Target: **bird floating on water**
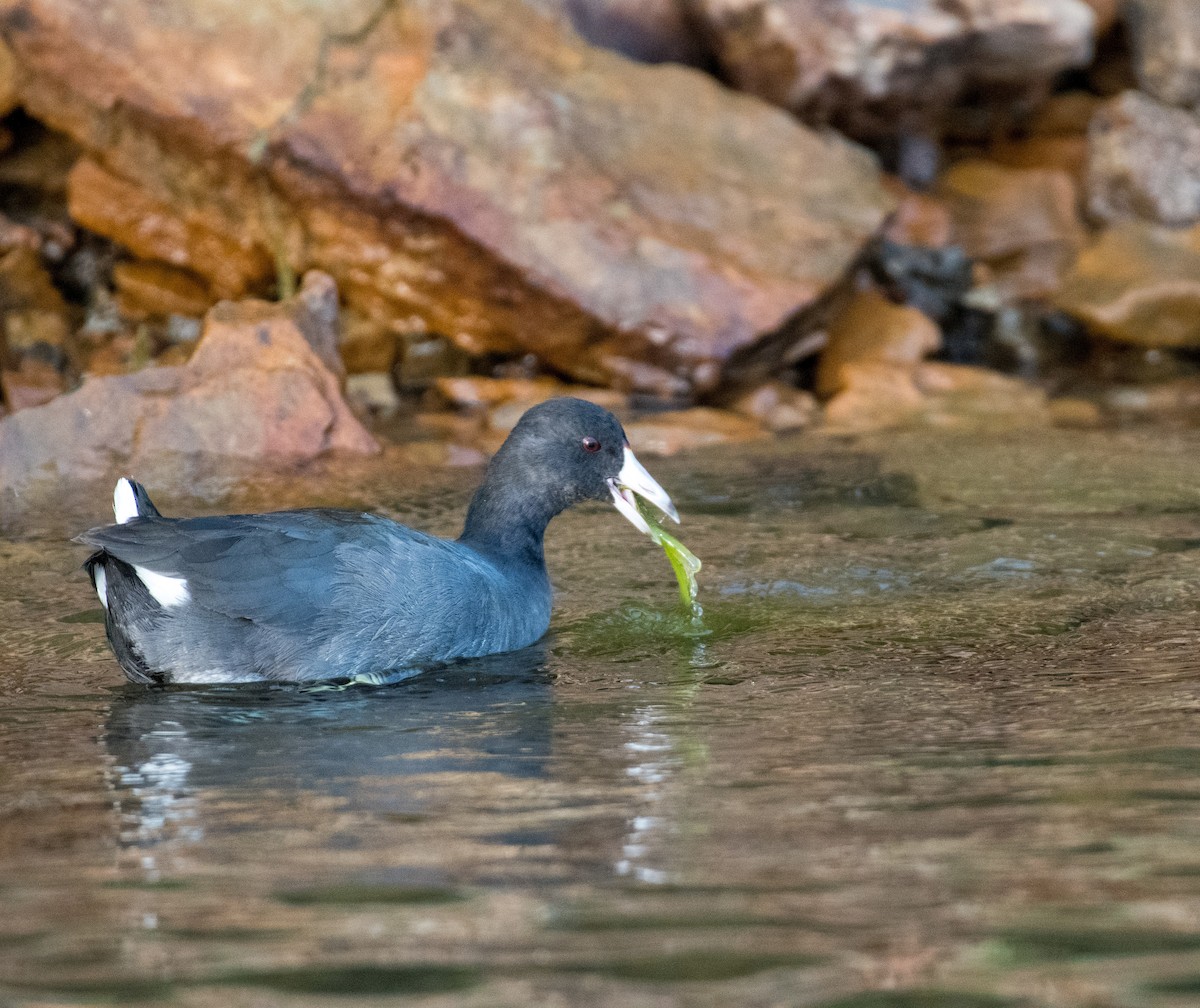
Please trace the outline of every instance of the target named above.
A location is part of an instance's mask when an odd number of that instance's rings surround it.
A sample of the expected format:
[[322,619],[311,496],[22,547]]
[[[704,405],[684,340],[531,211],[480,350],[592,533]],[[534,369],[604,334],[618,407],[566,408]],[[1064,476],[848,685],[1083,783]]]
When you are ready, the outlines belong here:
[[519,649],[537,641],[549,627],[552,593],[544,561],[543,536],[550,519],[575,503],[608,498],[639,531],[650,532],[636,502],[639,496],[676,521],[679,517],[668,495],[637,460],[616,417],[585,400],[560,397],[530,408],[495,455],[469,506],[462,535],[451,542],[372,514],[326,508],[211,517],[162,517],[141,485],[123,477],[113,493],[116,524],[91,529],[76,539],[96,550],[84,564],[103,605],[108,639],[128,679],[141,684],[309,681],[364,678],[383,682],[450,661]]

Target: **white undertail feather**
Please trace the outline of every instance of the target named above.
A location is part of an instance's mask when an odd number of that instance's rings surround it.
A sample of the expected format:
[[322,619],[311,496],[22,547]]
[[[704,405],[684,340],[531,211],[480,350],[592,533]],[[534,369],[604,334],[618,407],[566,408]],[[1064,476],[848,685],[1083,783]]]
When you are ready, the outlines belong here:
[[192,599],[185,578],[172,577],[158,573],[141,566],[134,565],[133,569],[154,599],[161,605],[167,608],[184,604]]
[[108,609],[106,575],[103,566],[96,565],[93,572],[94,576],[94,584],[100,600],[105,609]]
[[[161,605],[166,608],[182,605],[191,599],[186,579],[164,575],[142,566],[134,565],[133,569],[153,598]],[[140,516],[136,496],[131,481],[121,477],[116,484],[113,497],[113,508],[117,523],[124,524]],[[96,586],[107,609],[106,590],[106,580],[103,569],[99,566],[96,571]]]
[[113,500],[114,515],[117,523],[123,524],[139,516],[136,498],[131,482],[127,478],[122,478],[117,481],[114,491]]

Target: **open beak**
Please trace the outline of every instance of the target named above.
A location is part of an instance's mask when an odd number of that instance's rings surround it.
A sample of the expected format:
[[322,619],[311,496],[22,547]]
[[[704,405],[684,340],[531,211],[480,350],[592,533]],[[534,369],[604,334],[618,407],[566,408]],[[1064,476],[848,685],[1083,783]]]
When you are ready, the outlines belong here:
[[650,535],[650,528],[639,512],[635,494],[652,504],[677,523],[680,519],[677,511],[665,490],[661,487],[635,457],[627,443],[624,449],[623,465],[617,476],[607,481],[617,509],[627,520],[643,533]]

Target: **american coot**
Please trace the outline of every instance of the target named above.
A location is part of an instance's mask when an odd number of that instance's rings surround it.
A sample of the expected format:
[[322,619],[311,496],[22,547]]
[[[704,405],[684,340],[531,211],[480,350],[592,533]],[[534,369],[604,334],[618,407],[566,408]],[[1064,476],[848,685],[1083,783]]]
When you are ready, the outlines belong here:
[[671,499],[636,459],[615,416],[584,400],[562,398],[528,409],[492,460],[483,483],[471,500],[462,534],[456,541],[442,540],[375,515],[335,509],[305,509],[264,514],[174,519],[161,516],[139,484],[122,478],[113,496],[117,524],[90,530],[76,539],[96,549],[84,565],[106,610],[106,635],[129,680],[145,684],[323,680],[360,677],[388,678],[444,662],[523,648],[544,635],[550,619],[551,591],[543,556],[543,533],[552,517],[579,501],[609,498],[638,529],[649,531],[637,508],[635,493],[678,521]]

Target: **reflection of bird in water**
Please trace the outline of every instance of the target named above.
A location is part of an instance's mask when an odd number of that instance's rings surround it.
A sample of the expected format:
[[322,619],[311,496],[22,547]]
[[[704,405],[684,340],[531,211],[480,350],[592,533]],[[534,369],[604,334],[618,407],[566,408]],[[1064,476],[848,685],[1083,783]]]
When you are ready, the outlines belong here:
[[262,828],[270,828],[271,810],[308,795],[334,799],[339,812],[402,816],[421,813],[425,801],[404,787],[404,778],[434,774],[501,775],[512,778],[543,777],[551,745],[552,694],[545,672],[545,646],[540,644],[520,651],[455,665],[425,677],[389,687],[250,686],[148,691],[131,687],[118,693],[108,713],[103,740],[113,761],[112,780],[121,821],[121,845],[143,851],[143,867],[153,875],[153,848],[186,848],[201,843],[208,829],[245,819],[250,804]]

